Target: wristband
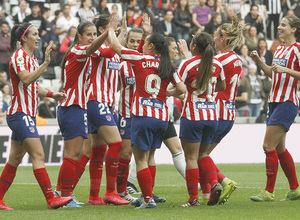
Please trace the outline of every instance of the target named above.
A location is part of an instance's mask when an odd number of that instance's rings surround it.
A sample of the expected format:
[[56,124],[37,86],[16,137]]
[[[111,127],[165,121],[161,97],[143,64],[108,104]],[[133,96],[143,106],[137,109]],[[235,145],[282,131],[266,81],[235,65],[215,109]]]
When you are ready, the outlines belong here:
[[48,91],[46,97],[51,97],[52,99],[53,92],[52,91]]

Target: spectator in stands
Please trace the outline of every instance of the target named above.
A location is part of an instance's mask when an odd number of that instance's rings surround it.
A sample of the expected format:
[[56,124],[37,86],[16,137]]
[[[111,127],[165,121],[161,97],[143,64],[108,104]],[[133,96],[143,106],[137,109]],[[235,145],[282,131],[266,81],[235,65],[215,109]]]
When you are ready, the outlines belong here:
[[240,19],[241,15],[241,7],[244,1],[245,0],[223,0],[224,4],[224,7],[227,12],[227,13],[231,13],[230,10],[234,9],[235,13]]
[[55,17],[51,22],[52,26],[55,31],[56,28],[56,23],[59,18],[63,16],[63,12],[60,10],[56,10],[54,14],[55,16]]
[[[279,25],[279,18],[282,11],[281,5],[281,1],[275,0],[264,0],[265,9],[267,12],[268,18],[266,26],[267,26],[267,38],[272,40],[273,39],[277,37],[277,28]],[[273,25],[273,37],[271,31]]]
[[9,83],[8,76],[6,72],[4,71],[0,71],[0,85],[2,85],[8,83]]
[[192,16],[189,10],[188,0],[179,0],[178,5],[178,6],[174,11],[174,18],[173,20],[177,27],[177,33],[178,39],[183,39],[187,41],[189,41],[190,37],[191,24],[192,20]]
[[59,40],[59,43],[62,43],[62,41],[67,34],[71,26],[76,27],[77,27],[79,23],[78,19],[75,17],[71,16],[70,11],[70,5],[67,4],[63,6],[63,16],[58,19],[56,23],[56,27],[55,32],[58,36]]
[[137,14],[135,10],[136,9],[129,7],[128,6],[126,14],[127,18],[126,21],[127,19],[127,27],[134,28],[138,28],[140,25],[142,21],[142,16],[138,16],[138,12]]
[[0,90],[2,93],[2,97],[3,103],[2,110],[4,113],[7,109],[7,108],[11,101],[12,95],[12,88],[10,83],[5,83],[0,85]]
[[244,69],[244,74],[245,76],[248,75],[248,68],[250,64],[254,64],[254,62],[250,56],[249,57],[249,52],[248,47],[245,43],[244,46],[243,44],[240,50],[240,57],[242,61],[243,71]]
[[10,28],[12,28],[14,24],[13,25],[13,21],[10,17],[5,11],[4,7],[0,5],[0,24],[5,21],[7,22]]
[[77,28],[75,27],[70,27],[70,28],[67,35],[63,40],[60,46],[60,49],[59,50],[62,55],[66,52],[74,40],[75,37],[77,32]]
[[223,22],[222,23],[222,18],[221,14],[216,12],[217,13],[214,13],[211,20],[205,27],[205,32],[206,32],[212,35],[212,37],[214,32]]
[[[75,17],[78,10],[80,8],[81,2],[80,0],[65,0],[64,3],[69,5],[70,7],[70,15],[73,17]],[[98,0],[97,2],[92,5],[94,5],[98,4]]]
[[31,11],[29,7],[28,8],[28,4],[25,0],[21,0],[23,1],[20,1],[19,6],[14,7],[12,14],[14,22],[16,23],[14,24],[19,24],[23,22],[26,16],[30,15],[31,13]]
[[222,20],[224,23],[227,19],[227,14],[224,7],[222,3],[222,0],[215,0],[215,3],[213,8],[212,9],[212,13],[219,13],[221,14]]
[[240,81],[242,80],[240,80],[238,81],[239,85],[237,89],[237,92],[235,100],[236,112],[236,116],[243,117],[251,116],[249,115],[250,111],[248,105],[248,94],[247,90],[245,86],[240,84]]
[[163,36],[168,37],[172,37],[176,39],[177,41],[177,32],[176,25],[172,22],[173,18],[173,11],[170,9],[169,9],[165,11],[164,20],[159,22],[158,25],[158,32],[163,34]]
[[99,3],[97,10],[98,10],[99,14],[105,14],[110,15],[109,11],[107,7],[107,0],[100,0]]
[[257,49],[258,41],[259,39],[257,35],[257,30],[255,26],[250,26],[248,33],[247,35],[246,33],[245,39],[245,43],[248,47],[249,51],[252,51]]
[[[258,49],[257,47],[258,54],[261,60],[263,60],[263,62],[270,66],[272,65],[273,57],[273,55],[271,51],[267,49],[267,43],[265,39],[259,39],[258,44]],[[258,75],[260,76],[265,76],[265,74],[259,67],[258,69]],[[266,77],[262,77],[264,78]]]
[[206,5],[210,7],[211,10],[213,10],[215,4],[215,0],[207,0],[207,1]]
[[51,101],[52,100],[48,97],[44,97],[44,98],[43,102],[41,102],[38,108],[38,114],[40,117],[47,118],[56,118],[56,106],[55,102]]
[[149,18],[150,16],[151,25],[153,26],[155,24],[156,20],[155,15],[156,9],[154,5],[154,0],[144,0],[144,8],[142,8],[142,12],[148,14]]
[[293,10],[294,14],[299,16],[300,14],[300,0],[287,0],[287,6],[288,10]]
[[46,2],[46,0],[25,0],[29,3],[30,7],[30,8],[34,5],[39,5],[40,9],[42,10]]
[[3,96],[1,90],[0,92],[0,124],[5,120],[6,114],[5,110],[3,110]]
[[164,20],[164,17],[166,10],[170,9],[169,6],[169,1],[167,0],[161,0],[161,2],[160,6],[156,8],[155,13],[155,18],[157,22]]
[[7,75],[8,79],[9,77],[9,71],[10,53],[10,37],[11,35],[9,26],[7,22],[5,21],[4,20],[1,24],[0,29],[1,33],[0,31],[0,71],[5,71]]
[[206,4],[205,6],[206,0],[199,0],[199,5],[197,5],[193,8],[192,13],[192,20],[195,26],[199,27],[204,26],[208,24],[211,18],[211,9]]
[[246,24],[249,25],[248,29],[251,26],[255,26],[257,30],[257,35],[258,33],[259,37],[263,37],[264,36],[263,29],[264,27],[263,22],[263,18],[262,16],[258,14],[258,9],[259,9],[257,5],[251,5],[251,7],[250,12],[246,15],[245,20],[244,18]]
[[92,7],[92,0],[82,0],[81,2],[81,6],[78,11],[77,10],[76,17],[81,21],[85,20],[92,21],[98,13],[95,7]]
[[134,8],[135,11],[140,11],[140,16],[141,14],[140,8],[137,4],[137,0],[128,0],[127,3],[128,1],[127,8]]

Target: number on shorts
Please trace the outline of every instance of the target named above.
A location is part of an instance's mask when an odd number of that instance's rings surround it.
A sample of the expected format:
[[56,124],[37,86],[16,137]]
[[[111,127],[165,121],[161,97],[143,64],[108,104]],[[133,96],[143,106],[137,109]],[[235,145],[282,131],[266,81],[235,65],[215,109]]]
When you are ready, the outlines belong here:
[[103,103],[99,103],[98,107],[100,110],[99,111],[100,115],[111,114],[110,110],[108,109],[110,108],[106,108],[106,107]]
[[126,121],[123,116],[120,121],[120,127],[124,128],[126,125]]
[[[152,94],[152,95],[151,99],[152,98],[156,99],[158,94],[159,94],[161,84],[161,80],[160,76],[153,74],[151,74],[147,76],[145,83],[145,89],[148,93]],[[154,83],[154,88],[153,86]]]
[[87,120],[87,113],[84,113],[84,123],[86,127],[88,123]]
[[30,126],[35,126],[35,124],[31,117],[27,115],[25,115],[21,118],[24,120],[27,127]]

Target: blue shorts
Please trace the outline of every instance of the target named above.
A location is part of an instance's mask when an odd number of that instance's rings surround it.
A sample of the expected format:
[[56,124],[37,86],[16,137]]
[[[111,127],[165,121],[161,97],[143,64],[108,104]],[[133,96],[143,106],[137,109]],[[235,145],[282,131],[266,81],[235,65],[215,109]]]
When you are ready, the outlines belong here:
[[118,121],[117,116],[114,112],[113,108],[97,101],[89,101],[87,105],[88,109],[87,111],[87,115],[89,126],[89,133],[94,134],[96,134],[99,127],[103,125],[116,126],[117,126],[116,122]]
[[217,125],[218,121],[209,120],[193,121],[187,119],[182,117],[180,120],[180,133],[179,137],[182,138],[191,143],[195,143],[200,142],[200,143],[209,144],[213,143],[213,138],[215,134],[217,127]]
[[267,124],[268,126],[273,125],[282,125],[285,127],[286,131],[288,131],[292,123],[293,123],[298,112],[298,108],[294,103],[290,101],[285,101],[287,102],[279,103],[269,103],[268,108],[269,106],[268,111]]
[[220,142],[227,134],[232,129],[234,122],[234,121],[219,119],[217,129],[213,139],[213,143],[220,143]]
[[123,117],[120,115],[119,114],[118,127],[119,131],[122,139],[131,139],[131,126],[132,118],[127,118]]
[[157,119],[156,118],[148,117],[133,116],[131,126],[131,144],[142,150],[148,151],[152,149],[156,149],[160,148],[166,131],[168,126],[168,122]]
[[12,131],[11,139],[19,142],[20,146],[22,143],[26,138],[38,138],[40,137],[37,130],[36,125],[36,118],[28,115],[22,112],[18,112],[14,114],[6,116],[6,120],[9,127]]
[[77,105],[70,105],[72,106],[65,107],[59,106],[57,112],[57,117],[59,126],[63,136],[64,140],[67,140],[72,139],[78,136],[83,136],[86,140],[88,137],[87,114],[86,110]]

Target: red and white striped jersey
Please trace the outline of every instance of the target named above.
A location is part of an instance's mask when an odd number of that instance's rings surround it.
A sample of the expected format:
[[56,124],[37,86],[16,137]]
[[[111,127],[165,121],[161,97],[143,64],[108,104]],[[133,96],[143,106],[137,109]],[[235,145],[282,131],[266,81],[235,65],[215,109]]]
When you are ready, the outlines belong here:
[[[291,76],[285,73],[278,73],[272,72],[272,84],[269,97],[269,102],[282,102],[289,101],[293,102],[297,106],[299,106],[299,98],[297,94],[298,86],[298,80]],[[278,46],[274,54],[273,63],[296,71],[300,71],[300,43],[297,42],[286,48],[284,45]]]
[[178,71],[183,81],[186,85],[187,90],[185,95],[184,104],[181,117],[185,117],[189,120],[195,121],[202,120],[218,120],[217,110],[215,100],[215,89],[217,81],[221,80],[225,80],[222,64],[216,59],[213,59],[213,69],[212,76],[209,82],[207,90],[200,90],[196,88],[196,79],[198,74],[198,70],[201,60],[201,55],[197,55],[182,61],[179,67]]
[[235,100],[238,84],[242,70],[242,62],[239,56],[233,51],[228,52],[216,55],[223,67],[226,80],[226,89],[217,93],[216,101],[218,107],[219,119],[228,120],[233,121],[231,120],[235,120],[235,115],[236,111],[235,104]]
[[174,74],[166,79],[162,79],[156,71],[159,66],[160,58],[153,53],[146,54],[142,54],[134,50],[123,48],[121,52],[123,59],[129,61],[132,65],[133,70],[135,75],[136,86],[136,90],[132,107],[132,114],[138,116],[152,117],[158,119],[165,121],[169,121],[168,109],[166,105],[166,91],[167,87],[170,82],[174,84],[174,85],[182,81],[181,78],[175,70]]
[[119,102],[119,106],[118,111],[121,116],[127,118],[131,118],[132,116],[131,111],[135,89],[135,77],[132,66],[130,65],[132,64],[127,61],[123,60],[120,64],[119,79],[120,93]]
[[39,66],[38,62],[35,56],[32,53],[32,56],[27,55],[25,51],[21,47],[11,56],[10,61],[9,68],[12,85],[12,99],[8,106],[7,113],[8,115],[12,115],[17,112],[22,112],[30,116],[35,117],[37,112],[38,102],[38,79],[34,82],[27,86],[19,79],[18,74],[19,72],[27,70],[31,72],[35,71]]
[[119,57],[110,47],[106,45],[102,45],[91,57],[92,63],[92,68],[91,73],[88,78],[89,82],[87,90],[88,101],[95,100],[109,106],[113,107],[115,103],[116,95],[117,91],[119,66]]
[[67,100],[63,102],[59,102],[59,106],[63,106],[65,107],[73,105],[78,105],[85,110],[87,108],[86,93],[86,88],[87,74],[89,74],[91,70],[91,58],[86,56],[86,52],[87,46],[76,45],[72,48],[71,48],[67,55],[66,60],[64,71],[63,88],[63,92],[67,93]]

